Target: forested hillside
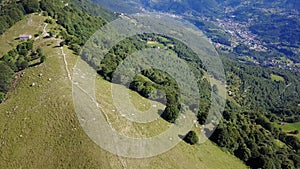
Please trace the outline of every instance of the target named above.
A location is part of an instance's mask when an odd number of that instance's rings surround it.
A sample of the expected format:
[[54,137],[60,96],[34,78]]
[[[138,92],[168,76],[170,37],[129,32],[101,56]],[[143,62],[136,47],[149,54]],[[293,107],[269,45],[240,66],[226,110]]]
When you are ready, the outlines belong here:
[[[237,56],[240,52],[231,52],[218,50],[223,62],[227,80],[227,88],[228,92],[226,108],[223,114],[223,119],[210,139],[223,149],[241,159],[244,163],[252,168],[300,168],[300,143],[296,135],[300,133],[297,129],[292,133],[284,131],[280,124],[300,122],[300,76],[296,71],[271,67],[267,68],[257,65],[244,63],[236,60]],[[46,17],[45,23],[60,25],[46,38],[59,40],[60,44],[52,50],[67,46],[77,55],[81,54],[82,58],[94,68],[102,78],[110,82],[112,81],[112,75],[120,63],[134,52],[148,48],[158,48],[172,52],[187,63],[196,75],[200,89],[200,110],[194,110],[195,100],[179,97],[179,91],[178,86],[172,77],[162,71],[155,69],[144,70],[130,82],[129,88],[144,97],[157,101],[163,102],[164,96],[160,91],[166,93],[166,108],[162,115],[166,123],[175,123],[180,113],[180,102],[184,101],[186,103],[184,109],[194,111],[197,115],[199,125],[203,125],[207,116],[210,103],[211,91],[218,92],[218,86],[211,86],[205,75],[205,69],[200,61],[195,61],[195,53],[185,45],[177,40],[162,35],[152,34],[143,34],[128,38],[113,47],[101,62],[93,55],[81,50],[86,41],[100,28],[108,22],[107,20],[113,20],[115,16],[98,6],[94,6],[88,1],[75,1],[65,2],[53,0],[26,0],[1,3],[0,18],[0,35],[6,32],[9,28],[28,15],[34,13]],[[12,89],[14,77],[19,72],[44,63],[48,57],[43,48],[34,48],[34,39],[21,41],[4,55],[0,57],[0,102],[5,101],[6,93]],[[172,3],[167,9],[164,3],[151,3],[145,0],[144,4],[168,11],[175,11],[184,13],[192,7],[192,13],[195,11],[208,14],[214,13],[215,17],[222,17],[222,9],[217,5],[220,1],[186,1],[183,6],[180,2]],[[299,2],[290,0],[278,4],[268,1],[264,1],[268,6],[272,7],[284,5],[288,10]],[[298,27],[291,27],[288,31],[282,30],[279,32],[296,33],[300,23],[290,21]],[[241,5],[236,1],[222,1],[225,4],[234,7]],[[291,34],[293,42],[297,46],[297,35]],[[60,109],[59,103],[53,103],[54,108]],[[80,148],[84,149],[81,140],[77,140]],[[86,163],[96,166],[90,158]],[[78,127],[77,120],[69,122]],[[290,38],[283,35],[283,43]],[[60,134],[65,136],[73,135],[68,132]],[[59,144],[64,137],[56,139]],[[262,24],[259,29],[252,28],[256,30],[265,28]],[[78,130],[73,125],[72,132]],[[10,113],[3,115],[10,117]],[[150,38],[153,43],[148,43]],[[45,47],[49,53],[49,47]],[[272,38],[273,35],[264,39]],[[96,40],[93,45],[97,46]],[[21,134],[19,139],[24,138]],[[69,101],[67,105],[72,105]],[[101,82],[104,84],[109,82]]]
[[[217,144],[238,157],[252,168],[299,168],[299,140],[293,135],[288,134],[282,131],[281,127],[276,124],[283,122],[293,123],[299,121],[299,90],[300,84],[298,74],[290,70],[284,70],[276,68],[266,68],[256,65],[250,65],[246,63],[235,61],[235,57],[246,50],[241,48],[240,51],[236,50],[236,52],[231,53],[219,51],[224,63],[228,85],[229,100],[235,100],[227,103],[223,121],[218,127],[211,138]],[[119,63],[127,56],[131,53],[142,48],[147,47],[147,44],[136,43],[131,39],[133,46],[126,44],[117,47],[122,50],[115,49],[105,57],[105,60],[100,67],[99,73],[108,79]],[[150,71],[150,75],[144,72],[140,76],[136,77],[131,87],[145,97],[153,90],[152,85],[159,79],[159,74],[154,71]],[[199,123],[203,124],[207,115],[207,107],[204,106],[209,104],[209,92],[204,92],[203,99],[201,103],[202,107],[199,111],[198,116]],[[173,8],[185,8],[178,2],[170,2],[170,8],[161,7],[161,10],[171,12],[178,12]],[[153,2],[153,5],[162,5],[169,2],[164,1],[160,3]],[[163,45],[158,47],[164,48],[164,41],[163,43],[157,37],[155,40]],[[255,56],[263,58],[262,54],[267,55],[267,54],[256,52]],[[183,58],[189,58],[193,56],[190,53]],[[202,8],[207,8],[207,5],[203,5]],[[207,86],[207,90],[212,90],[206,85],[203,86]],[[128,51],[124,48],[133,49]],[[195,5],[192,7],[199,7],[199,5]],[[91,57],[87,60],[94,60]],[[153,75],[157,78],[153,80]],[[218,8],[213,5],[211,7]]]
[[[97,29],[106,23],[102,18],[90,16],[80,10],[75,5],[53,1],[40,1],[36,12],[29,14],[24,14],[21,20],[7,27],[0,38],[1,42],[10,42],[0,49],[4,53],[1,57],[0,69],[0,82],[1,92],[8,92],[6,99],[0,105],[0,145],[0,168],[124,168],[125,165],[131,168],[153,168],[166,167],[181,168],[185,167],[194,168],[208,167],[214,169],[220,168],[225,163],[228,169],[234,166],[245,168],[244,164],[234,157],[222,151],[215,145],[208,141],[205,145],[198,145],[192,146],[183,142],[169,152],[156,157],[144,159],[131,159],[118,156],[103,150],[92,142],[83,131],[74,111],[72,96],[72,87],[70,73],[79,58],[73,54],[78,52],[83,42]],[[106,105],[103,113],[109,113],[112,109],[113,105],[107,97],[111,95],[108,92],[111,84],[98,77],[96,78],[97,87],[101,88],[99,96],[99,103]],[[169,125],[166,121],[159,119],[156,126],[150,123],[149,127],[154,127],[154,131],[163,129]],[[129,134],[144,137],[138,133],[139,126],[130,126]],[[18,39],[19,34],[28,33],[33,34],[33,39]],[[186,139],[195,145],[195,132],[191,132],[191,136]],[[134,100],[146,100],[130,90],[133,94]],[[11,2],[15,5],[24,6],[19,2]],[[218,156],[218,160],[211,161],[213,156]],[[83,19],[86,27],[80,25]],[[210,152],[210,156],[206,156],[204,152]],[[182,160],[186,163],[177,163]],[[85,6],[83,10],[89,10]],[[126,41],[126,45],[131,44]]]
[[[268,69],[236,62],[230,58],[227,54],[221,52],[220,54],[224,55],[224,63],[228,84],[228,90],[231,93],[229,97],[233,99],[235,103],[228,100],[224,114],[224,118],[210,139],[242,160],[252,168],[300,168],[299,158],[300,142],[296,137],[284,133],[276,124],[282,121],[293,123],[299,121],[299,96],[298,92],[300,85],[298,74],[288,71],[277,69]],[[93,62],[94,58],[83,58],[95,67],[99,67],[98,73],[106,79],[110,81],[113,73],[119,64],[128,56],[138,50],[145,48],[155,47],[146,43],[148,38],[158,42],[157,46],[166,47],[169,43],[174,45],[174,52],[187,61],[195,69],[201,69],[201,63],[193,65],[193,53],[184,47],[183,48],[181,43],[177,43],[170,39],[166,42],[165,38],[155,35],[144,35],[139,37],[130,38],[124,41],[110,51],[99,65]],[[131,89],[136,91],[145,97],[159,100],[162,98],[153,98],[149,93],[156,93],[155,90],[159,89],[167,93],[168,105],[162,117],[171,122],[175,122],[178,116],[180,107],[174,106],[178,104],[182,98],[178,98],[176,92],[178,89],[169,78],[155,70],[144,70],[140,75],[136,76],[130,86]],[[201,94],[201,107],[198,113],[198,120],[200,124],[204,124],[207,115],[210,102],[210,91],[219,89],[211,88],[207,80],[202,78],[203,72],[200,71],[198,84],[202,86]],[[272,78],[273,73],[283,77],[284,80],[277,80]],[[282,142],[284,145],[279,146],[277,142]],[[167,83],[168,90],[165,89]]]

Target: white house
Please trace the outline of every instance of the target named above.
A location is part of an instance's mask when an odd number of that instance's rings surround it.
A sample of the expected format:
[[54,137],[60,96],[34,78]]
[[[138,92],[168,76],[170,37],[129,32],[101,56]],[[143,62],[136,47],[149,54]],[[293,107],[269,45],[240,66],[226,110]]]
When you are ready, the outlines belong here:
[[27,40],[32,38],[32,35],[21,34],[20,36],[19,34],[19,40]]

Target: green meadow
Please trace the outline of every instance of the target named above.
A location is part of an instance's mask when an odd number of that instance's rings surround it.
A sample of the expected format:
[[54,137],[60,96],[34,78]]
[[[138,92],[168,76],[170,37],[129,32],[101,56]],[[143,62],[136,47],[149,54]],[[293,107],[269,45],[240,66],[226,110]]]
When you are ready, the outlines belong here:
[[[200,145],[190,145],[182,141],[177,146],[165,153],[151,158],[139,159],[124,158],[108,152],[96,145],[85,133],[82,129],[74,109],[72,94],[72,82],[69,78],[68,73],[72,74],[73,68],[79,58],[70,50],[66,47],[62,49],[57,46],[60,41],[59,39],[41,39],[35,42],[35,48],[42,47],[47,59],[43,64],[19,72],[16,85],[8,94],[7,100],[0,105],[0,168],[14,169],[17,168],[59,168],[63,169],[70,168],[99,168],[103,169],[112,168],[130,168],[134,169],[145,168],[151,168],[155,169],[164,168],[181,169],[185,168],[190,169],[240,169],[247,168],[241,161],[232,155],[223,151],[210,141]],[[116,130],[129,136],[146,137],[155,135],[167,129],[169,125],[167,122],[160,118],[149,124],[138,124],[127,121],[119,117],[118,111],[112,112],[115,108],[111,98],[111,84],[100,77],[96,77],[97,100],[104,110],[103,114],[107,114]],[[0,37],[1,51],[1,56],[6,52],[10,50],[19,43],[13,39],[18,35],[23,33],[34,34],[42,30],[43,22],[45,18],[34,14],[19,22]],[[129,92],[132,104],[141,111],[146,110],[151,106],[150,101],[142,97],[136,93],[123,88]],[[28,24],[31,18],[33,24]],[[163,109],[164,105],[157,103]],[[195,128],[199,134],[200,128]],[[66,55],[61,54],[63,50]]]

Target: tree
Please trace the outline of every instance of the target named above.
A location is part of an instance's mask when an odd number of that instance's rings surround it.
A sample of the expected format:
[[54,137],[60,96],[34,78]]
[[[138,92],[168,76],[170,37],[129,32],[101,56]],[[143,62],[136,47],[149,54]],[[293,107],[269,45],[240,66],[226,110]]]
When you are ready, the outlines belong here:
[[171,123],[174,123],[178,117],[179,115],[179,110],[177,106],[178,105],[171,104],[167,104],[166,108],[162,115],[162,119],[163,118],[167,121]]
[[300,149],[300,144],[297,138],[293,136],[287,136],[286,138],[286,142],[285,143],[293,147],[293,149],[297,151],[298,150]]
[[217,94],[218,92],[218,88],[216,84],[215,83],[212,87],[212,89],[213,93]]
[[4,101],[5,95],[4,93],[0,92],[0,103]]
[[53,24],[53,20],[49,18],[48,17],[45,21],[45,23]]
[[249,148],[246,148],[248,147],[244,144],[240,145],[238,149],[234,152],[235,156],[236,156],[242,160],[244,161],[248,161],[248,160],[251,156],[251,152]]
[[3,34],[6,30],[7,29],[10,27],[8,23],[7,24],[7,20],[6,17],[4,17],[0,16],[0,34]]
[[19,66],[19,69],[22,70],[23,70],[29,67],[29,63],[25,60],[21,62]]
[[73,50],[75,54],[79,55],[81,50],[81,47],[77,44],[71,44],[70,47],[71,50]]
[[19,55],[26,56],[28,54],[28,50],[26,49],[20,49],[19,51]]
[[53,30],[51,30],[48,32],[49,36],[50,37],[54,37],[55,35],[55,31]]
[[64,41],[60,42],[60,46],[63,47],[63,46],[67,44],[65,43],[67,42]]
[[23,12],[19,11],[21,10],[14,9],[10,9],[8,13],[10,14],[8,15],[16,21],[18,21],[22,19],[23,17]]
[[18,61],[17,59],[16,65],[18,68],[18,70],[22,70],[26,69],[29,65],[28,60],[27,62],[24,56],[19,56]]
[[146,85],[148,86],[144,86],[146,87],[142,90],[142,95],[147,98],[149,98],[152,93],[156,91],[156,89],[154,87],[150,86]]
[[12,69],[4,63],[2,62],[0,62],[0,92],[5,93],[10,89],[12,84],[14,73]]
[[300,156],[295,154],[296,155],[291,155],[291,159],[292,159],[294,163],[296,168],[300,168]]
[[17,58],[15,57],[19,54],[18,53],[16,49],[11,49],[13,50],[10,50],[7,54],[12,57],[15,58]]
[[199,124],[204,125],[206,121],[208,115],[208,111],[202,111],[202,109],[200,109],[197,115],[197,117]]
[[28,51],[33,49],[33,45],[34,41],[33,40],[29,40],[25,42],[24,43],[24,44],[26,48]]
[[43,54],[40,58],[40,63],[44,63],[46,61],[47,57],[44,55]]
[[39,6],[39,1],[37,0],[23,0],[22,3],[25,10],[27,14],[31,13],[36,12],[40,9]]
[[187,135],[185,136],[184,141],[185,141],[190,144],[192,145],[196,144],[199,140],[198,136],[197,136],[196,132],[192,131],[189,131]]
[[43,55],[43,51],[42,48],[39,47],[36,52],[37,52],[38,56],[42,56]]

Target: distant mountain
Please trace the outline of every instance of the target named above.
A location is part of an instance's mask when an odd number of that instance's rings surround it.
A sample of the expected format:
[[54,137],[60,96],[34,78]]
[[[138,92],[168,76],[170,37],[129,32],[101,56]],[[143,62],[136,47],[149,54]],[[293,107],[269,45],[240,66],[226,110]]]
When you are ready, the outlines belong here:
[[238,0],[224,0],[226,1],[220,0],[135,0],[133,1],[138,1],[145,7],[150,9],[157,10],[173,12],[178,13],[182,13],[190,11],[196,11],[203,14],[206,12],[211,13],[218,13],[226,11],[222,9],[224,9],[230,7],[237,7],[242,5],[246,5],[248,7],[253,7],[276,8],[295,9],[299,10],[300,6],[300,1],[296,0],[260,0],[259,1],[255,0],[244,1]]
[[141,9],[145,9],[151,11],[155,11],[172,13],[177,14],[187,14],[197,16],[226,16],[226,11],[231,8],[234,9],[246,8],[249,10],[253,9],[262,8],[271,9],[269,8],[281,9],[287,11],[299,13],[300,7],[300,1],[298,0],[251,0],[246,1],[238,0],[109,0],[111,1],[103,0],[91,0],[98,3],[102,6],[114,12],[131,13],[141,12]]
[[221,1],[215,0],[140,0],[140,3],[146,8],[150,10],[155,10],[180,14],[188,13],[209,15],[214,14],[214,15],[221,14],[223,9],[222,10]]
[[260,1],[254,0],[243,1],[241,0],[124,0],[109,0],[111,1],[103,0],[92,0],[97,2],[111,10],[115,10],[119,12],[121,11],[127,13],[138,12],[141,7],[151,11],[155,10],[156,11],[160,11],[173,13],[180,14],[189,13],[205,15],[218,15],[225,14],[225,8],[235,8],[243,6],[247,6],[249,8],[282,8],[286,10],[295,10],[299,11],[300,5],[300,1],[296,0],[258,0]]
[[92,1],[97,3],[101,5],[103,7],[111,11],[121,13],[125,13],[129,14],[136,13],[141,11],[140,8],[142,5],[137,1],[139,0],[108,0],[110,1],[104,0],[92,0]]
[[[144,10],[171,13],[183,16],[201,29],[214,42],[225,46],[226,49],[237,51],[238,55],[242,54],[259,60],[262,62],[267,59],[272,59],[276,56],[278,57],[286,56],[295,62],[300,63],[300,55],[300,22],[299,18],[300,12],[300,0],[249,0],[245,1],[241,0],[124,0],[94,0],[112,11],[126,13],[133,13],[140,12]],[[264,54],[251,51],[246,53],[239,53],[244,50],[235,49],[235,47],[244,48],[244,45],[249,48],[267,49],[268,52]],[[233,24],[226,27],[226,23],[231,23]],[[236,27],[231,25],[241,25]],[[231,32],[235,32],[233,36]],[[248,39],[244,37],[252,37]],[[225,23],[225,28],[223,27]]]

